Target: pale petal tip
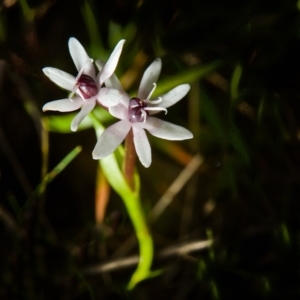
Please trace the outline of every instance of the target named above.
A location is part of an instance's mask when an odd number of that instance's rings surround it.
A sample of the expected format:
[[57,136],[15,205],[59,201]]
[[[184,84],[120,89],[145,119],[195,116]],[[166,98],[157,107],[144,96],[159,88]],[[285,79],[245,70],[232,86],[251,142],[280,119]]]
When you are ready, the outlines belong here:
[[44,67],[42,70],[45,75],[48,76],[49,72],[49,67]]
[[187,90],[187,93],[189,91],[191,87],[190,84],[183,84],[183,86],[185,86]]
[[121,52],[123,48],[123,46],[126,40],[124,39],[123,39],[119,41],[115,47],[114,51],[112,52],[118,53],[117,57],[118,56],[117,60],[119,60],[119,56],[121,55]]
[[177,91],[181,91],[181,97],[182,95],[181,99],[186,96],[189,91],[191,87],[189,84],[180,84],[182,85],[178,85],[175,89],[177,89]]
[[142,163],[145,168],[149,168],[151,164],[151,162],[147,163],[144,164]]
[[147,159],[139,157],[139,159],[141,163],[145,168],[149,168],[152,162],[152,160],[151,156],[147,158]]
[[72,122],[71,125],[71,131],[76,132],[78,128],[79,124]]
[[183,131],[184,130],[181,135],[181,136],[176,139],[173,140],[183,140],[192,139],[194,136],[192,132],[187,129],[182,127]]
[[96,145],[92,152],[92,158],[95,160],[99,160],[105,157],[106,156],[102,156],[104,155],[100,153],[102,148],[102,146],[99,150],[99,146],[97,143]]
[[157,69],[156,72],[158,72],[158,74],[160,73],[162,66],[162,62],[161,58],[157,57],[153,62],[154,66],[155,64]]
[[119,55],[120,55],[124,44],[126,40],[125,39],[121,39],[117,44],[115,47],[113,52],[116,51],[120,51]]
[[51,110],[49,111],[54,110],[56,109],[51,108],[51,104],[50,103],[52,102],[49,102],[45,104],[42,108],[43,112],[44,112]]
[[189,131],[186,136],[186,139],[192,139],[194,137],[193,133]]
[[70,37],[69,39],[69,43],[71,40],[78,40],[74,37]]
[[123,39],[119,41],[118,44],[123,45],[126,41],[127,40]]
[[80,42],[74,37],[70,37],[68,41],[68,46],[71,47],[69,46],[75,43],[79,43],[80,45]]
[[92,157],[94,160],[98,160],[102,158],[98,157],[100,156],[96,154],[94,150],[92,153]]

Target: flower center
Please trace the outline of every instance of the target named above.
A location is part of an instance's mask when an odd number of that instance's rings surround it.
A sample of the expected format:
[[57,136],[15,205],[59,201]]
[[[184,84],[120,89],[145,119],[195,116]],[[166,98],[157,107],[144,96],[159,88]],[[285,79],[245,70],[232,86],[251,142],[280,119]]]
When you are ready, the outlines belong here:
[[89,99],[97,95],[98,93],[98,88],[93,78],[85,74],[81,74],[76,84],[78,88],[78,92],[82,98],[87,99]]
[[148,115],[150,114],[145,110],[147,104],[146,102],[135,97],[136,98],[131,98],[129,102],[128,113],[128,118],[131,123],[144,122],[145,124]]

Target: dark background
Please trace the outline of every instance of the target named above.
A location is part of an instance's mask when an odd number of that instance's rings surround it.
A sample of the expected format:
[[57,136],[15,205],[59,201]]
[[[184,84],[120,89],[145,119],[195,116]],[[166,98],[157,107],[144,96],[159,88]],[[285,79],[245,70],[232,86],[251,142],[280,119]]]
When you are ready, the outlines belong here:
[[[0,7],[0,193],[0,299],[135,299],[299,299],[299,251],[300,133],[299,129],[300,98],[300,33],[298,1],[204,1],[200,0],[170,1],[122,1],[36,0],[32,1],[4,1]],[[162,274],[139,284],[133,292],[126,291],[126,285],[135,267],[105,274],[86,275],[84,271],[87,267],[108,261],[133,232],[130,220],[120,198],[112,190],[103,227],[96,226],[95,201],[97,162],[92,160],[91,153],[96,142],[95,133],[91,128],[74,133],[47,132],[44,127],[48,117],[63,114],[43,113],[41,109],[46,102],[66,97],[66,92],[58,88],[43,75],[42,67],[51,66],[76,74],[67,46],[68,37],[74,36],[85,46],[88,52],[97,56],[97,41],[102,44],[101,53],[110,53],[119,34],[127,30],[128,37],[116,72],[125,81],[125,74],[131,74],[126,85],[128,92],[134,92],[146,67],[159,55],[163,62],[161,80],[167,80],[172,75],[217,62],[219,66],[204,78],[187,81],[193,85],[189,95],[171,109],[165,119],[190,129],[194,134],[194,140],[176,143],[149,137],[152,146],[153,162],[149,169],[145,169],[138,163],[141,179],[141,191],[146,213],[151,209],[191,158],[199,151],[204,158],[204,162],[163,214],[151,227],[157,251],[178,243],[213,238],[215,242],[211,249],[155,261],[153,269],[164,269]],[[78,144],[84,149],[47,187],[46,192],[40,192],[37,188],[47,170],[51,170]],[[237,96],[232,92],[238,67],[241,71]],[[86,5],[90,7],[96,22],[89,29]],[[136,246],[119,257],[139,253]]]

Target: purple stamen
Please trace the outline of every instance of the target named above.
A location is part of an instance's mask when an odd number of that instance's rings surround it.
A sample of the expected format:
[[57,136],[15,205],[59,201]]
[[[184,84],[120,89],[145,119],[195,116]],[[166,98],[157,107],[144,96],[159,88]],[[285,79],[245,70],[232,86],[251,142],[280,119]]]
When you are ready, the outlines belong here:
[[98,88],[93,78],[85,74],[82,74],[79,78],[76,84],[84,99],[89,99],[97,95],[98,93]]
[[147,105],[146,103],[138,98],[131,98],[129,102],[128,113],[128,118],[131,123],[144,122],[146,121],[148,115],[149,115],[145,108]]

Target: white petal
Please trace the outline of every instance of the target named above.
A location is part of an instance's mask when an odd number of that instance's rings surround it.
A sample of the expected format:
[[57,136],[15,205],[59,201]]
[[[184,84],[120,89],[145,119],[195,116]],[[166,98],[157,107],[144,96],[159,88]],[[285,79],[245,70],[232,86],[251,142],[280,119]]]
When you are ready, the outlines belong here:
[[43,111],[49,111],[47,110],[55,111],[66,112],[73,111],[79,109],[83,104],[83,100],[79,97],[77,97],[72,99],[63,99],[50,102],[46,103],[43,107]]
[[126,93],[124,93],[126,92],[122,93],[122,98],[121,96],[120,103],[123,104],[127,109],[129,106],[130,96]]
[[[122,92],[124,92],[124,90],[119,80],[115,74],[113,74],[106,80],[105,81],[105,86],[109,88],[113,88],[118,90]],[[99,71],[101,71],[105,64],[102,60],[98,59],[95,63],[98,68]]]
[[93,159],[100,159],[105,157],[109,155],[115,151],[118,146],[122,143],[129,131],[131,127],[131,123],[126,121],[119,121],[106,129],[99,138],[95,147],[92,153]]
[[99,93],[97,97],[99,102],[104,106],[107,107],[115,106],[115,105],[119,104],[122,97],[122,93],[115,89],[109,88],[101,88]]
[[86,62],[83,68],[83,69],[82,73],[88,75],[95,80],[96,80],[96,74],[95,67],[93,63],[93,60],[90,60]]
[[128,120],[128,109],[121,103],[117,105],[112,107],[109,107],[109,111],[111,115],[119,119],[124,120]]
[[95,70],[90,57],[89,57],[84,48],[81,44],[76,38],[72,37],[71,37],[68,42],[69,46],[69,50],[74,63],[79,73],[82,68],[84,68],[84,69],[83,73],[89,75],[93,78],[95,78]]
[[153,83],[156,83],[160,74],[162,63],[160,58],[156,58],[153,62],[146,70],[143,75],[139,88],[137,97],[141,99],[146,99],[153,88]]
[[43,71],[46,76],[50,78],[51,82],[52,81],[59,86],[69,91],[72,91],[76,81],[75,77],[70,74],[58,69],[50,67],[45,67],[47,68],[43,68]]
[[72,131],[76,131],[79,125],[82,121],[88,114],[90,112],[91,112],[94,107],[96,103],[96,101],[90,101],[92,100],[84,102],[84,103],[81,110],[76,116],[73,120],[71,124],[71,129]]
[[143,165],[145,168],[149,167],[152,161],[151,154],[151,148],[146,134],[144,130],[140,125],[139,123],[135,123],[132,127],[133,131],[133,138],[136,151],[137,155],[138,156],[140,161]]
[[140,123],[143,127],[143,128],[148,130],[154,136],[168,140],[182,140],[189,139],[193,137],[193,134],[188,130],[182,127],[159,119],[154,117],[148,117],[146,123]]
[[183,84],[174,88],[170,91],[164,95],[161,96],[162,100],[162,102],[158,105],[156,106],[167,108],[173,105],[183,98],[188,92],[190,89],[190,85],[188,84]]
[[122,51],[123,44],[125,43],[125,40],[121,40],[116,46],[105,65],[101,71],[100,78],[100,85],[110,77],[114,72],[116,67],[119,60],[120,55]]

